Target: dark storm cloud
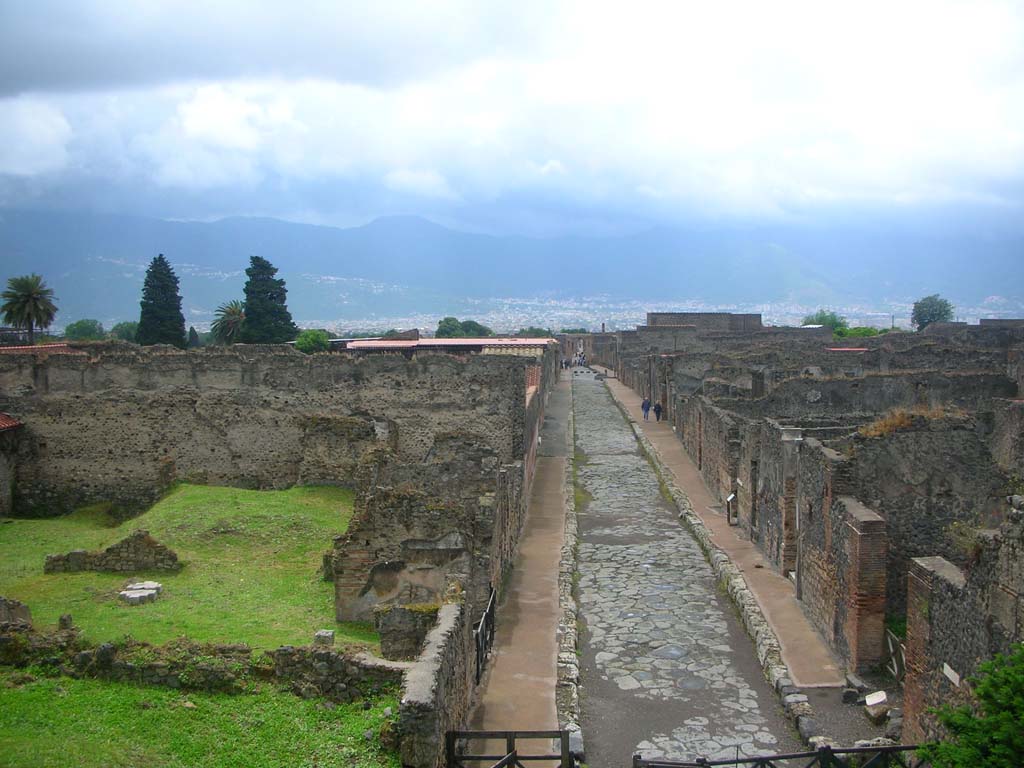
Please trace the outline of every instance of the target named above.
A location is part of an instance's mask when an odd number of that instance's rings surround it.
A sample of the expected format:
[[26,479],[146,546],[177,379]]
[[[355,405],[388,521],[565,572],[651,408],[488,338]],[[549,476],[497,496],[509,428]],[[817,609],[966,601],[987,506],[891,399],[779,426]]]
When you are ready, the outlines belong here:
[[289,3],[216,0],[209,2],[126,2],[122,0],[31,1],[0,4],[0,96],[36,91],[104,90],[162,85],[168,83],[266,77],[326,79],[383,86],[425,77],[493,51],[519,47],[528,41],[535,16],[525,12],[529,6],[518,2],[485,14],[475,12],[476,3],[459,1],[422,3],[373,2],[345,4],[338,2]]

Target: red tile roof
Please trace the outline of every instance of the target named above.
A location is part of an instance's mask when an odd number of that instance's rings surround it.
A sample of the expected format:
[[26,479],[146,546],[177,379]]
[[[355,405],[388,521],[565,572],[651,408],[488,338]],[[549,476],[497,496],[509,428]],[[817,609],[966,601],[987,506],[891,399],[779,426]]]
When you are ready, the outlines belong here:
[[79,350],[72,350],[68,344],[64,343],[54,343],[52,344],[13,346],[0,346],[0,354],[20,354],[36,352],[76,352]]
[[0,412],[0,431],[4,431],[23,426],[22,422],[8,414]]
[[477,337],[479,338],[431,338],[415,340],[385,339],[364,339],[348,342],[345,348],[353,350],[391,350],[414,349],[434,349],[448,347],[505,347],[512,348],[543,347],[550,343],[557,343],[554,339],[544,338]]

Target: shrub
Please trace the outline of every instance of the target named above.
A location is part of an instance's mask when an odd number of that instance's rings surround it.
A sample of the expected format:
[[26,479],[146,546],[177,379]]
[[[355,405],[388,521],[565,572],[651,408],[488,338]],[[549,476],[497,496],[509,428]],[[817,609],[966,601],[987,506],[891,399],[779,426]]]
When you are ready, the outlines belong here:
[[295,340],[295,348],[306,354],[311,354],[330,350],[330,339],[329,335],[326,331],[317,329],[309,329],[301,332]]
[[978,703],[976,707],[944,705],[932,711],[949,734],[943,741],[925,744],[918,751],[918,755],[936,768],[1019,768],[1024,748],[1024,645],[1019,643],[1012,647],[1009,655],[998,654],[991,660],[980,665],[976,676],[971,678]]
[[65,329],[65,337],[70,340],[76,340],[80,341],[91,340],[98,340],[103,339],[105,335],[105,331],[100,321],[93,319],[83,319],[68,324]]

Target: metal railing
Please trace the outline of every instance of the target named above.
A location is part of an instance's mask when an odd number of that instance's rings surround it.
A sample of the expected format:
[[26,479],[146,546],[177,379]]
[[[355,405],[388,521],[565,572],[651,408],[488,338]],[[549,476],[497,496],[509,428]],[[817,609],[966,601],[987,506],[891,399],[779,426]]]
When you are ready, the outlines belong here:
[[688,761],[677,761],[660,758],[644,759],[638,754],[633,757],[633,768],[710,768],[730,766],[737,768],[924,768],[926,762],[914,754],[919,747],[904,745],[845,748],[820,747],[817,751],[744,758],[711,760],[704,758]]
[[[446,767],[451,768],[528,768],[525,764],[541,762],[554,768],[576,768],[577,764],[575,757],[570,751],[568,731],[561,730],[545,731],[451,731],[446,734]],[[557,741],[558,753],[553,753],[549,751],[541,754],[520,754],[520,741],[549,741],[549,748]],[[469,746],[472,741],[489,741],[503,743],[503,752],[499,754],[491,753],[474,754]],[[460,745],[466,748],[460,751]]]
[[485,609],[473,632],[476,653],[475,684],[480,684],[488,653],[493,643],[495,627],[496,592],[492,586],[489,594],[489,598]]

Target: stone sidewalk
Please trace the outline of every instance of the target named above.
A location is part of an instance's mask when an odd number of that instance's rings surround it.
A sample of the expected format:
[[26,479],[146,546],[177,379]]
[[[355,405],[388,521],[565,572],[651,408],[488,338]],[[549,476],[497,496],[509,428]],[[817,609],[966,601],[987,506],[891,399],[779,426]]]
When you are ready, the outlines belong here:
[[[794,684],[800,688],[843,686],[844,675],[840,664],[804,614],[796,598],[792,583],[774,570],[772,566],[749,540],[740,536],[738,527],[729,526],[724,516],[714,509],[715,504],[699,472],[668,422],[643,421],[640,405],[642,398],[615,378],[608,378],[606,383],[611,394],[630,414],[643,431],[657,452],[663,464],[669,468],[677,484],[689,497],[695,511],[710,531],[714,544],[724,551],[742,573],[765,618],[778,638],[783,660],[789,669]],[[609,373],[606,369],[594,367],[602,372]]]
[[[565,523],[565,487],[569,445],[567,431],[571,394],[568,377],[563,375],[550,397],[547,405],[528,513],[518,547],[516,562],[497,613],[494,646],[469,725],[470,730],[554,730],[558,728],[555,700],[557,643],[556,636],[561,613],[558,588],[559,563]],[[527,745],[526,754],[541,754],[549,751],[550,744],[534,742]],[[503,744],[487,744],[503,754]],[[483,745],[478,742],[473,744],[475,750]]]
[[576,482],[584,504],[579,516],[578,593],[584,627],[581,657],[583,722],[587,764],[595,768],[627,767],[636,751],[649,758],[738,758],[796,750],[799,744],[770,685],[765,680],[752,645],[717,586],[717,580],[695,539],[677,520],[674,508],[663,498],[657,474],[640,451],[634,433],[602,383],[580,371],[573,381],[577,457]]

